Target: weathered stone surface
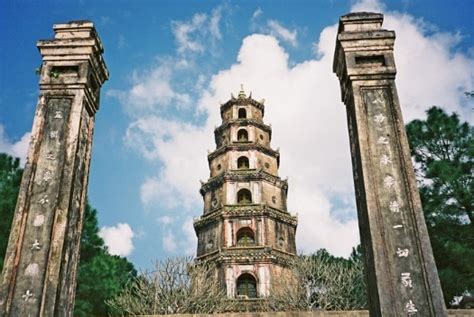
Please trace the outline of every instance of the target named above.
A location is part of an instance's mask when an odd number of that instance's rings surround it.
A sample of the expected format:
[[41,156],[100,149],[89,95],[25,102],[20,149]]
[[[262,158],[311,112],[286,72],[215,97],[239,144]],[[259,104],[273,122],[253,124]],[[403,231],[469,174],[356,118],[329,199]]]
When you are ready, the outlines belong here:
[[37,42],[43,59],[40,78],[40,92],[32,130],[32,135],[11,231],[0,284],[0,316],[71,316],[74,305],[75,279],[88,179],[94,121],[94,117],[99,105],[100,87],[109,76],[102,57],[103,48],[92,23],[85,21],[54,25],[55,39]]
[[[141,317],[159,317],[163,316],[186,317],[212,317],[210,316],[219,317],[323,317],[327,316],[336,317],[369,317],[369,311],[313,311],[311,312],[282,312],[238,313],[208,314],[187,314],[165,315],[146,315]],[[474,316],[474,309],[468,309],[466,310],[448,310],[448,317],[470,317]]]
[[334,60],[334,71],[340,79],[342,99],[346,106],[351,148],[353,169],[360,231],[365,260],[371,316],[447,316],[443,297],[427,231],[413,169],[395,84],[396,69],[393,54],[395,33],[381,28],[383,15],[373,13],[354,13],[341,17],[340,21]]

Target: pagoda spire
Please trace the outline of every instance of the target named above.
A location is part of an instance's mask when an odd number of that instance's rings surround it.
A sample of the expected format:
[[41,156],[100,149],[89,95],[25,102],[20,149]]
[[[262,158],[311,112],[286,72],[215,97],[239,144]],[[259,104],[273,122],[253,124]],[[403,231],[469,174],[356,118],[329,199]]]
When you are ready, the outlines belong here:
[[244,90],[243,85],[244,84],[241,84],[241,88],[239,92],[238,97],[239,99],[243,99],[247,98],[247,97]]

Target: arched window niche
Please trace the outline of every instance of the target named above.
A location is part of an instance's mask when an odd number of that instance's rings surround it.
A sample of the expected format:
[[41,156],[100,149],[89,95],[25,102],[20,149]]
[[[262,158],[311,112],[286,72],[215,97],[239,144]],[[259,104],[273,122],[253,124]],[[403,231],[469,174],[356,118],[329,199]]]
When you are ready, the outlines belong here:
[[247,112],[245,108],[242,108],[238,109],[238,117],[239,119],[243,119],[247,118]]
[[244,227],[244,228],[239,229],[237,233],[237,246],[250,246],[255,244],[255,238],[254,233],[252,229],[248,227]]
[[249,159],[245,156],[240,156],[237,161],[237,165],[238,169],[249,169]]
[[242,273],[237,279],[237,294],[239,297],[252,298],[257,298],[257,284],[256,280],[254,276],[248,273]]
[[237,134],[237,138],[239,142],[244,142],[248,141],[248,133],[246,129],[241,129],[239,130],[238,130]]
[[237,196],[237,203],[240,204],[251,204],[252,202],[252,196],[250,190],[246,189],[242,189],[238,191]]

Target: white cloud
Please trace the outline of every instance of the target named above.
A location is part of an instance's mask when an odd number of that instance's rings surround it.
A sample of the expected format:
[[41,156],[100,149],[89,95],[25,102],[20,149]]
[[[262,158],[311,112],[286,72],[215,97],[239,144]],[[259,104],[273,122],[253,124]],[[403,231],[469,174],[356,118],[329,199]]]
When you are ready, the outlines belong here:
[[386,12],[384,4],[376,0],[363,0],[355,3],[351,8],[351,12],[362,11],[374,11],[384,13],[384,19],[383,28],[396,31],[395,51],[395,57],[397,68],[397,87],[403,109],[404,118],[406,122],[416,118],[424,117],[424,110],[433,105],[438,105],[449,111],[457,112],[465,120],[474,120],[474,115],[470,108],[466,106],[466,99],[462,92],[471,89],[474,85],[474,79],[473,75],[474,61],[471,56],[456,52],[457,46],[462,39],[461,34],[440,31],[436,26],[425,21],[421,18],[417,19],[410,15],[397,12]]
[[173,21],[171,25],[173,34],[178,47],[177,49],[178,53],[182,54],[187,52],[194,53],[201,53],[205,51],[208,46],[209,42],[212,43],[222,38],[220,27],[220,22],[222,18],[222,13],[226,6],[219,6],[214,8],[210,16],[203,13],[196,13],[190,20],[184,21]]
[[162,239],[162,244],[164,250],[170,253],[177,253],[175,252],[183,253],[189,255],[195,254],[196,250],[196,236],[194,231],[193,222],[192,218],[188,217],[182,221],[181,230],[178,234],[179,234],[179,239],[176,234],[168,230],[163,234]]
[[296,29],[291,30],[283,26],[279,21],[272,19],[266,21],[266,25],[259,22],[259,17],[263,15],[263,12],[259,7],[253,14],[251,19],[249,28],[253,32],[264,34],[271,35],[288,44],[294,47],[298,45],[297,37],[298,33]]
[[163,216],[158,218],[158,222],[164,225],[165,226],[172,224],[175,220],[173,217],[167,216]]
[[12,142],[6,135],[4,126],[0,124],[0,152],[9,154],[11,156],[20,158],[20,162],[23,167],[25,164],[30,142],[31,134],[30,132],[25,133],[18,141]]
[[[213,134],[210,126],[204,128],[180,122],[165,119],[155,116],[150,116],[146,118],[142,118],[130,124],[125,137],[126,142],[130,147],[139,151],[149,160],[160,160],[164,166],[157,177],[147,179],[141,187],[141,198],[143,203],[147,204],[159,202],[168,208],[174,208],[178,206],[184,206],[187,210],[200,201],[198,190],[199,184],[198,180],[208,176],[206,158],[206,145],[210,145],[212,141],[209,137]],[[188,137],[192,135],[192,141]]]
[[130,114],[139,115],[153,111],[162,110],[171,106],[180,109],[186,108],[190,104],[191,100],[189,95],[185,93],[178,93],[171,83],[173,73],[178,68],[183,68],[187,67],[186,61],[182,60],[177,61],[169,59],[160,60],[159,66],[143,73],[134,72],[132,81],[133,81],[132,87],[127,91],[111,90],[107,91],[107,96],[117,97],[126,107]]
[[465,55],[456,52],[456,47],[460,39],[459,34],[445,32],[425,33],[425,23],[406,14],[388,13],[385,17],[384,28],[396,30],[397,36],[395,44],[395,59],[398,70],[397,77],[397,86],[401,99],[405,122],[417,118],[424,117],[424,110],[433,105],[438,105],[451,112],[457,112],[465,120],[474,120],[474,114],[470,108],[466,106],[466,99],[462,92],[474,87],[474,60]]
[[262,15],[263,15],[263,10],[259,7],[253,12],[252,17],[252,19],[256,19]]
[[125,223],[119,223],[115,226],[107,227],[105,226],[100,229],[99,235],[104,241],[106,246],[108,247],[109,253],[113,255],[126,256],[130,255],[134,248],[132,240],[134,236],[134,233],[129,224]]
[[187,217],[183,222],[181,229],[184,234],[184,239],[182,244],[182,249],[185,254],[191,255],[196,253],[196,235],[194,229],[193,223],[193,219],[191,217]]
[[384,11],[385,5],[378,0],[362,0],[360,1],[355,1],[353,5],[351,7],[351,12],[380,12]]
[[209,25],[209,29],[212,36],[216,39],[221,39],[222,37],[219,26],[220,21],[222,17],[222,13],[223,7],[220,6],[214,9],[213,8],[212,14],[210,18]]
[[176,238],[172,232],[171,231],[167,231],[167,233],[163,236],[162,240],[162,244],[165,251],[170,252],[175,252],[177,248]]
[[194,15],[192,19],[189,21],[184,22],[180,21],[174,21],[172,24],[173,33],[176,41],[178,45],[178,52],[182,53],[188,50],[196,52],[200,52],[204,51],[204,47],[198,40],[194,40],[190,37],[197,31],[202,30],[203,26],[207,19],[207,15],[198,13]]
[[293,46],[297,46],[297,31],[295,30],[291,31],[280,24],[278,21],[274,20],[269,20],[267,23],[268,27],[270,30],[270,34],[271,34],[286,42],[287,42]]
[[[160,161],[163,165],[157,175],[149,178],[142,187],[142,199],[143,203],[162,202],[166,208],[178,208],[199,213],[203,200],[199,197],[197,180],[209,176],[205,150],[213,147],[213,126],[220,124],[219,102],[228,100],[231,92],[237,92],[240,83],[253,91],[254,99],[266,98],[265,122],[272,124],[273,132],[272,146],[281,148],[281,160],[280,175],[289,176],[289,210],[299,214],[299,225],[297,233],[297,247],[306,251],[313,251],[319,248],[326,248],[335,255],[347,256],[358,241],[358,234],[346,119],[345,107],[340,101],[339,83],[332,71],[332,66],[337,24],[323,29],[316,45],[318,59],[312,59],[290,66],[288,62],[288,54],[273,36],[254,34],[244,39],[235,63],[214,75],[197,103],[197,110],[208,115],[205,125],[200,126],[155,116],[142,117],[134,121],[128,129],[126,139],[129,145],[138,150],[148,159]],[[453,52],[460,35],[425,30],[423,23],[406,14],[386,12],[384,27],[396,30],[395,55],[398,69],[397,82],[400,99],[405,121],[424,116],[424,111],[433,104],[441,105],[450,111],[457,111],[466,120],[472,117],[462,92],[473,87],[474,77],[473,59],[460,53]],[[181,229],[186,241],[196,241],[189,221]],[[366,1],[355,5],[375,5],[379,3]]]

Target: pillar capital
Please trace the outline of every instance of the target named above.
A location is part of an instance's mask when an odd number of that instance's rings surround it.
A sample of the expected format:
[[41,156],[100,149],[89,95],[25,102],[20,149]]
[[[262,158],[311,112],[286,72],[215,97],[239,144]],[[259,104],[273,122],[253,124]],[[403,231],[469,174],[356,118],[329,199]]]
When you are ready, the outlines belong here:
[[385,79],[392,80],[395,78],[396,70],[393,53],[393,49],[395,38],[395,32],[388,30],[382,28],[383,15],[378,13],[360,12],[349,14],[341,17],[339,21],[339,25],[333,64],[333,70],[341,81],[341,93],[343,101],[350,95],[350,84],[352,81],[365,80],[374,80]]
[[62,94],[65,90],[86,89],[87,105],[92,114],[96,113],[98,104],[97,100],[99,91],[102,84],[109,78],[109,73],[104,60],[102,56],[104,49],[101,41],[92,22],[88,21],[73,21],[68,23],[56,24],[53,27],[55,34],[54,39],[37,41],[37,46],[43,59],[41,67],[40,89],[50,91],[50,93],[57,93]]

